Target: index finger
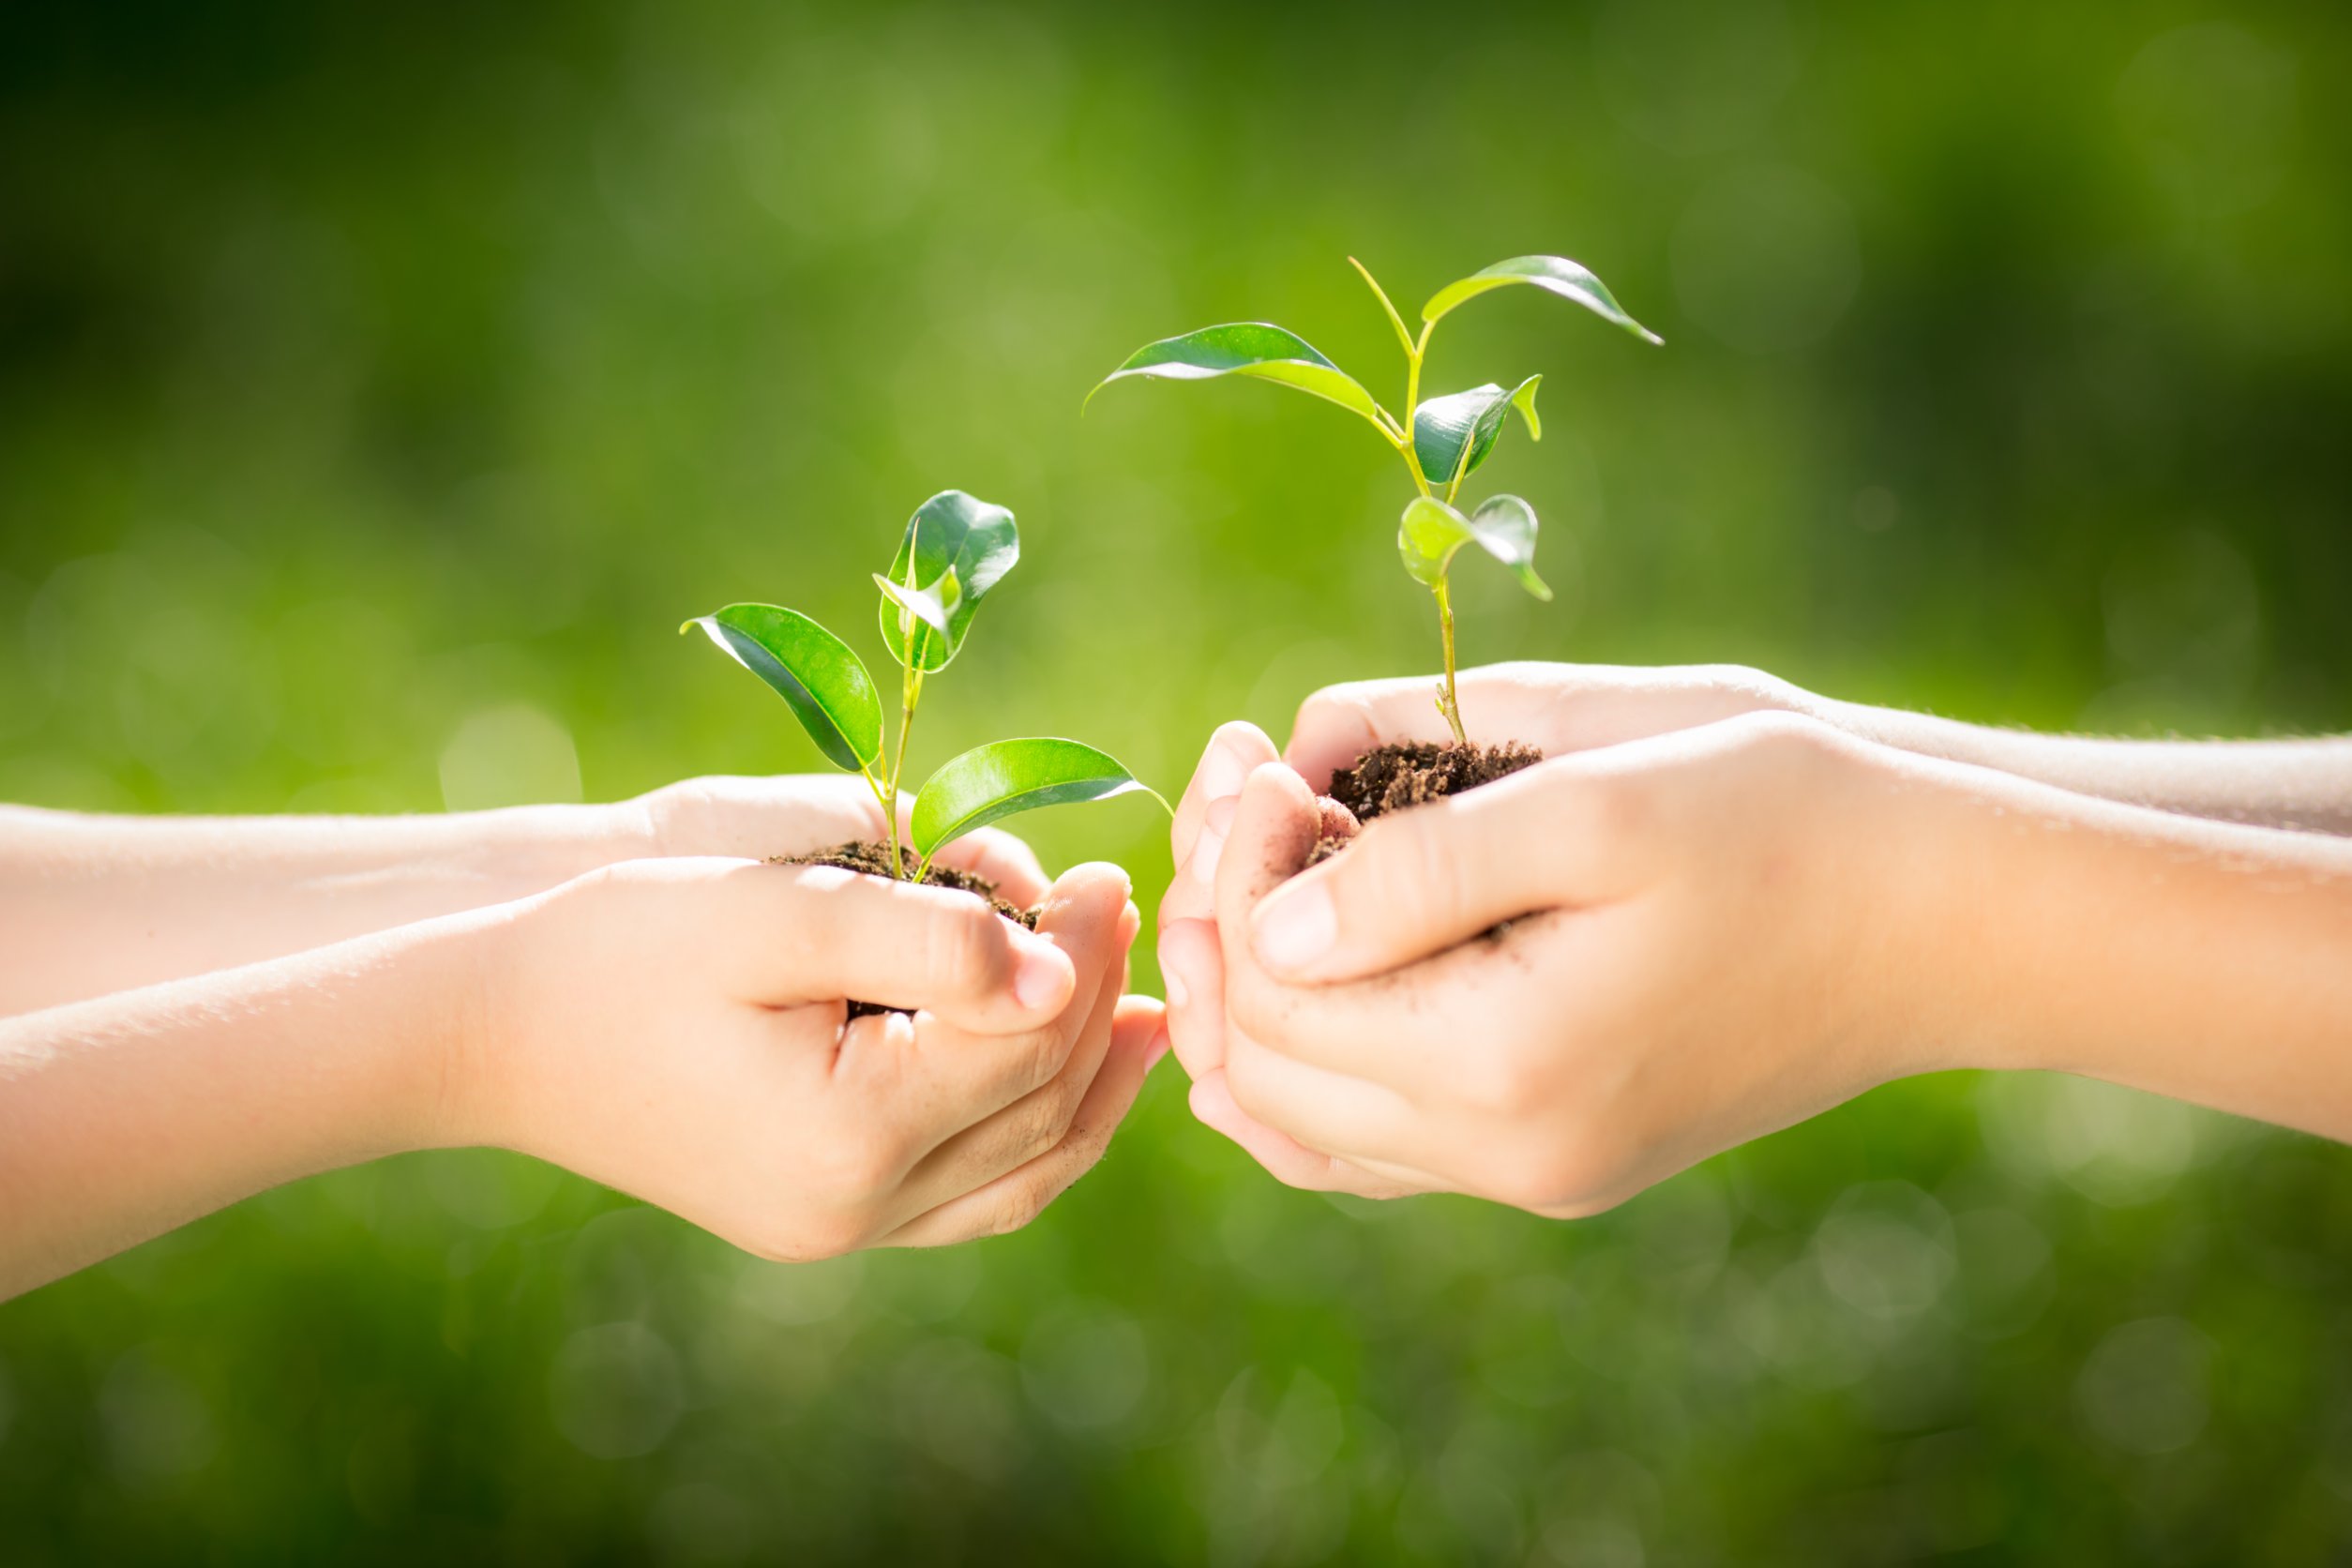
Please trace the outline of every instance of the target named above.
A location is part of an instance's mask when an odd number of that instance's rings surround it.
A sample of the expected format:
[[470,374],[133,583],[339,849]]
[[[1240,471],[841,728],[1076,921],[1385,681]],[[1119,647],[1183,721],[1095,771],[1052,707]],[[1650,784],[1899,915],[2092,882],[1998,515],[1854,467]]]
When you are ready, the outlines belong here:
[[[881,878],[834,867],[734,863],[719,872],[696,911],[708,921],[696,927],[700,956],[719,968],[740,999],[774,1006],[853,998],[905,1011],[927,1010],[973,1030],[1003,1033],[1030,1028],[1059,1014],[1077,987],[1077,972],[1059,945],[1003,918],[974,894]],[[649,863],[666,876],[694,875],[697,862]]]
[[1176,807],[1170,829],[1171,858],[1180,874],[1191,856],[1209,808],[1219,801],[1237,797],[1251,770],[1278,757],[1271,738],[1255,725],[1236,720],[1219,727],[1211,737]]

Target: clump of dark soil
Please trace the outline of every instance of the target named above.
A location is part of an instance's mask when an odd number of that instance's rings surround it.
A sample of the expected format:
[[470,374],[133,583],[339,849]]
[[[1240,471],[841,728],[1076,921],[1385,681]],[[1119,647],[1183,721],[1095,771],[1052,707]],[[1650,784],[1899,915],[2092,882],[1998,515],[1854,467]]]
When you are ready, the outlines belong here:
[[1544,760],[1541,751],[1514,741],[1494,746],[1410,742],[1385,745],[1362,754],[1353,765],[1335,771],[1329,793],[1362,822],[1385,813],[1432,802],[1502,777]]
[[[800,856],[774,857],[773,863],[834,867],[886,879],[891,878],[891,846],[881,841],[855,841]],[[933,863],[922,877],[924,884],[974,893],[987,900],[999,915],[1033,931],[1041,912],[1039,909],[1023,910],[996,896],[997,883],[990,879],[964,870]],[[851,999],[847,1016],[851,1019],[873,1014],[907,1011]],[[920,864],[919,857],[902,844],[899,852],[904,880],[912,880]]]
[[1323,817],[1310,866],[1337,853],[1364,822],[1384,814],[1429,804],[1508,776],[1544,760],[1538,749],[1515,741],[1491,746],[1416,742],[1386,744],[1362,754],[1352,765],[1335,771],[1324,803]]

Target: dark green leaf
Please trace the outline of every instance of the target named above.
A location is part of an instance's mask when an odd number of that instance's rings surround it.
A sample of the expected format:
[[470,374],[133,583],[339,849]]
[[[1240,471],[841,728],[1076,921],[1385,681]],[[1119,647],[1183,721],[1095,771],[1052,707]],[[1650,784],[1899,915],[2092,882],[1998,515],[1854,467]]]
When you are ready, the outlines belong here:
[[1029,738],[996,742],[965,752],[942,766],[922,787],[912,810],[912,842],[918,854],[927,858],[954,838],[1011,815],[1048,806],[1098,800],[1137,790],[1154,794],[1112,757],[1093,747],[1066,739]]
[[1014,516],[1008,509],[951,490],[927,500],[911,518],[887,577],[889,584],[919,594],[938,589],[952,570],[959,595],[954,605],[942,604],[943,622],[931,624],[887,587],[879,616],[883,639],[894,657],[903,666],[934,672],[955,658],[980,602],[1018,560],[1019,545]]
[[1466,301],[1493,289],[1515,283],[1531,284],[1576,303],[1654,345],[1663,341],[1627,313],[1595,275],[1576,262],[1554,256],[1522,256],[1500,262],[1441,289],[1424,306],[1423,321],[1433,323]]
[[1541,439],[1541,426],[1535,412],[1535,392],[1542,377],[1533,375],[1510,391],[1493,384],[1422,402],[1416,411],[1414,426],[1415,453],[1424,476],[1432,484],[1452,488],[1485,460],[1492,448],[1510,407],[1518,407],[1533,439]]
[[1386,432],[1387,425],[1372,395],[1313,347],[1286,329],[1272,324],[1244,323],[1214,326],[1145,345],[1095,387],[1096,393],[1113,382],[1132,376],[1200,381],[1235,373],[1265,380],[1304,391],[1352,411]]
[[1455,555],[1464,544],[1475,543],[1511,568],[1525,589],[1538,599],[1549,600],[1553,595],[1532,567],[1538,524],[1533,509],[1518,496],[1500,495],[1489,499],[1468,516],[1444,502],[1426,496],[1416,496],[1406,508],[1400,522],[1398,548],[1407,571],[1418,580],[1434,588],[1445,580]]
[[882,718],[877,689],[861,661],[846,643],[808,617],[789,609],[759,604],[737,604],[682,625],[681,631],[699,626],[712,641],[781,695],[810,736],[833,763],[852,772],[871,767],[881,755]]

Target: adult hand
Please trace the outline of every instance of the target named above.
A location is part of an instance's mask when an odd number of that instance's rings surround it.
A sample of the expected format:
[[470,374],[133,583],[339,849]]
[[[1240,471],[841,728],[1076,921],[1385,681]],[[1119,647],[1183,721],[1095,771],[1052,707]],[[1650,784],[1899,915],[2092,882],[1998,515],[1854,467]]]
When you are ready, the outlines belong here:
[[[1764,671],[1730,665],[1654,668],[1581,665],[1528,661],[1490,665],[1459,672],[1456,685],[1466,731],[1480,744],[1523,743],[1551,756],[1655,736],[1754,712],[1788,712],[1824,718],[1832,704]],[[1349,765],[1369,748],[1395,742],[1450,743],[1453,733],[1432,699],[1438,683],[1430,676],[1344,683],[1320,689],[1301,704],[1284,759],[1316,789],[1325,789],[1334,769]]]
[[1888,1078],[1945,1063],[1937,1049],[1951,1041],[1934,955],[1908,862],[1939,855],[1935,826],[1908,817],[1900,757],[1796,717],[1758,715],[1548,761],[1466,795],[1371,822],[1346,853],[1306,871],[1319,809],[1298,773],[1272,762],[1248,775],[1213,875],[1224,1026],[1210,1053],[1195,1052],[1194,1110],[1291,1184],[1378,1196],[1455,1189],[1557,1216],[1594,1213],[1716,1150],[1792,1123]]
[[[1160,1014],[1156,1003],[1121,996],[1137,918],[1116,867],[1080,866],[1050,887],[1035,935],[1001,919],[972,896],[834,870],[682,857],[615,866],[519,907],[481,970],[484,1003],[448,1078],[455,1088],[436,1141],[487,1141],[535,1153],[663,1205],[761,1256],[808,1259],[871,1245],[942,1244],[1018,1228],[1094,1163],[1138,1090]],[[847,997],[916,1010],[845,1018]]]

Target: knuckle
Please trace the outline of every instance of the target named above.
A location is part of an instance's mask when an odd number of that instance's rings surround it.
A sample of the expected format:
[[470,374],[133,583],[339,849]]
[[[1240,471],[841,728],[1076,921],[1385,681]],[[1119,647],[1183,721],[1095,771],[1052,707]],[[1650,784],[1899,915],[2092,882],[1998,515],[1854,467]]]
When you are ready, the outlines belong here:
[[985,1233],[999,1236],[1010,1234],[1026,1227],[1041,1213],[1053,1195],[1053,1189],[1043,1180],[1016,1183],[988,1207],[984,1223]]
[[1014,1093],[1033,1096],[1053,1081],[1066,1062],[1071,1046],[1063,1030],[1051,1027],[1026,1032],[1008,1040],[1008,1059],[1012,1063],[1009,1081]]
[[929,924],[927,970],[936,982],[957,995],[979,995],[995,988],[1005,979],[1011,957],[1003,920],[987,907],[974,901],[971,908],[943,912]]
[[1024,1102],[1016,1120],[1009,1141],[1011,1161],[1022,1165],[1058,1146],[1070,1131],[1080,1098],[1078,1092],[1057,1081],[1038,1090]]
[[[1383,817],[1365,825],[1351,851],[1362,882],[1352,894],[1336,899],[1343,911],[1350,907],[1391,910],[1447,922],[1460,915],[1464,896],[1458,866],[1446,842],[1427,821]],[[1448,809],[1439,806],[1430,815]]]
[[1594,841],[1604,845],[1640,840],[1651,828],[1655,804],[1647,779],[1635,775],[1612,774],[1591,777],[1581,794],[1583,830]]

